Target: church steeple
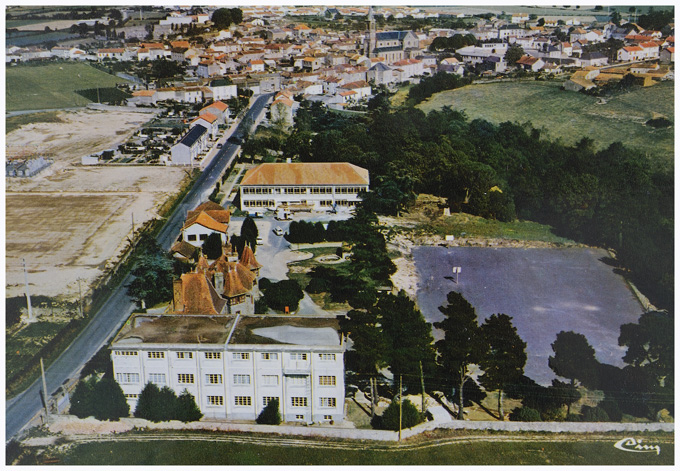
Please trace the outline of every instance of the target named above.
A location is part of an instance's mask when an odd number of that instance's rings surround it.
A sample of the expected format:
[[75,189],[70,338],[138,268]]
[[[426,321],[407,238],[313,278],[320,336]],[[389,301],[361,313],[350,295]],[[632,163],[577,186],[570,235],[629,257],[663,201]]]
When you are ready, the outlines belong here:
[[370,58],[375,57],[376,37],[376,25],[375,20],[373,14],[373,10],[372,6],[369,6],[368,16],[367,21],[368,33],[367,37],[365,41],[365,55]]

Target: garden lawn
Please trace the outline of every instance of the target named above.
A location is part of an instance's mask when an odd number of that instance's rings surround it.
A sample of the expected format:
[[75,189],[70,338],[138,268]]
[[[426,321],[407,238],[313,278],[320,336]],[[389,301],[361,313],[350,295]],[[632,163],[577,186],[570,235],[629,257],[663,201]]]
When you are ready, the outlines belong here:
[[86,64],[76,63],[58,63],[46,65],[21,65],[6,68],[6,111],[53,109],[84,106],[92,101],[74,92],[77,90],[112,87],[126,81],[90,66]]
[[[506,441],[506,437],[487,437],[483,440],[467,440],[439,446],[411,447],[401,450],[395,446],[375,445],[362,443],[355,449],[336,449],[331,442],[326,446],[309,446],[304,443],[266,446],[255,444],[239,444],[214,441],[202,441],[174,440],[147,442],[109,442],[80,444],[68,449],[65,453],[49,453],[61,465],[261,465],[443,465],[673,465],[674,443],[660,443],[660,453],[632,453],[619,450],[613,446],[620,437],[595,441],[566,441],[554,442],[537,440],[528,435],[524,441]],[[647,443],[658,443],[651,437]]]
[[448,106],[465,112],[469,119],[481,118],[497,124],[507,121],[522,123],[530,122],[536,128],[540,129],[543,137],[558,138],[567,144],[573,144],[585,137],[593,140],[597,149],[605,148],[613,142],[619,141],[650,156],[653,162],[665,166],[672,166],[674,151],[674,128],[656,129],[644,124],[647,120],[661,116],[674,120],[674,82],[662,82],[650,87],[616,95],[606,99],[606,104],[598,104],[602,100],[580,93],[560,90],[561,81],[520,81],[471,85],[454,90],[441,92],[416,107],[426,112]]

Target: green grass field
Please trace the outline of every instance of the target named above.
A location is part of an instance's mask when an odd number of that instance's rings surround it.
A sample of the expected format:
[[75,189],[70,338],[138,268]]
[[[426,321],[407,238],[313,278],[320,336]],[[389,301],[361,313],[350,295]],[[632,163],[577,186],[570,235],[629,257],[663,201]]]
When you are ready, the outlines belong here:
[[674,152],[674,128],[654,129],[643,124],[648,120],[661,115],[671,120],[674,116],[674,82],[665,82],[646,88],[608,98],[606,104],[598,104],[599,99],[579,93],[560,90],[561,82],[553,81],[524,81],[473,85],[437,94],[417,107],[426,112],[448,105],[457,110],[464,110],[470,119],[481,118],[494,123],[509,121],[521,123],[530,122],[537,128],[543,130],[542,135],[554,139],[558,138],[567,144],[572,144],[584,137],[592,138],[598,149],[603,148],[615,141],[622,141],[625,145],[642,151],[660,165],[667,166],[672,165]]
[[[322,465],[326,466],[347,465],[604,465],[673,465],[674,444],[666,438],[660,445],[661,453],[632,453],[619,450],[613,446],[620,438],[580,441],[577,437],[572,441],[553,442],[532,438],[529,434],[524,441],[507,441],[506,437],[486,437],[482,440],[474,439],[433,446],[407,446],[403,448],[387,444],[358,442],[355,449],[347,447],[343,449],[335,446],[339,442],[328,442],[326,447],[318,443],[290,442],[268,445],[214,441],[167,440],[148,442],[109,442],[77,444],[63,452],[48,452],[43,455],[49,462],[61,465],[193,465]],[[42,460],[31,453],[23,456],[21,464],[38,464]],[[646,443],[660,443],[651,438]]]
[[6,68],[6,111],[54,109],[87,105],[91,101],[76,93],[75,90],[89,89],[97,87],[113,87],[118,83],[122,83],[127,81],[108,74],[86,64],[74,63],[61,63],[38,66],[18,66]]

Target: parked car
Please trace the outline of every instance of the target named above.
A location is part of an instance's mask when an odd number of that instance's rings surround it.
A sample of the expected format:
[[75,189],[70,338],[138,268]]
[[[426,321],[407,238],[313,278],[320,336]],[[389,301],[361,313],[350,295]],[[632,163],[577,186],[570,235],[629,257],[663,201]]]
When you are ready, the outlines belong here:
[[278,236],[282,236],[283,235],[283,231],[281,227],[277,227],[274,229],[274,233]]
[[257,237],[256,242],[257,245],[263,245],[264,243],[264,241],[262,237]]

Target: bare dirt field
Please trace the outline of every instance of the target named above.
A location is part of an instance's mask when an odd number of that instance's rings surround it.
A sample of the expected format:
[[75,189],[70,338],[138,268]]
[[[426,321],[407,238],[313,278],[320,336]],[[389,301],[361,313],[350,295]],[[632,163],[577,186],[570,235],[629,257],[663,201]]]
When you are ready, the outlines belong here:
[[154,112],[105,111],[88,109],[70,111],[60,111],[57,115],[61,122],[51,123],[42,122],[25,125],[18,129],[7,134],[6,141],[8,156],[22,150],[47,154],[57,162],[80,162],[80,157],[115,147],[129,137],[143,124],[153,118]]
[[50,176],[39,178],[27,184],[24,191],[16,191],[17,182],[9,182],[6,197],[6,296],[14,296],[24,294],[23,281],[22,258],[26,258],[31,294],[76,298],[78,291],[77,279],[85,280],[83,288],[103,273],[104,268],[127,246],[126,236],[130,234],[133,216],[136,227],[156,216],[155,210],[171,195],[178,191],[184,173],[181,169],[136,167],[124,168],[101,167],[97,168],[82,168],[70,167]]
[[6,296],[24,295],[22,258],[26,259],[31,293],[75,299],[78,295],[78,278],[84,291],[125,248],[134,217],[135,228],[158,215],[154,212],[171,195],[179,191],[181,180],[187,174],[181,169],[158,167],[85,167],[78,165],[81,156],[116,146],[151,118],[151,114],[113,111],[80,110],[72,112],[59,112],[64,123],[40,123],[26,125],[6,136],[9,149],[19,149],[23,146],[37,146],[41,152],[49,153],[56,163],[31,179],[6,179]]

